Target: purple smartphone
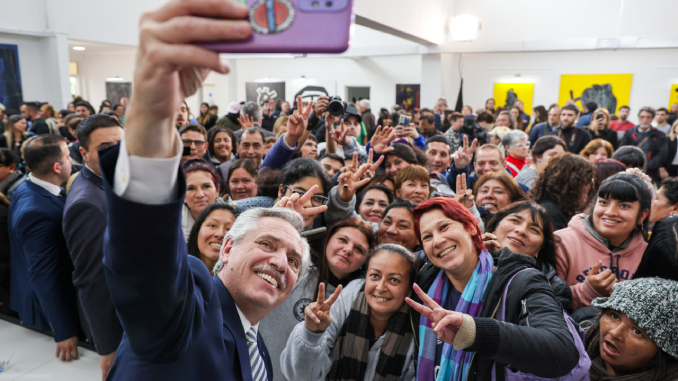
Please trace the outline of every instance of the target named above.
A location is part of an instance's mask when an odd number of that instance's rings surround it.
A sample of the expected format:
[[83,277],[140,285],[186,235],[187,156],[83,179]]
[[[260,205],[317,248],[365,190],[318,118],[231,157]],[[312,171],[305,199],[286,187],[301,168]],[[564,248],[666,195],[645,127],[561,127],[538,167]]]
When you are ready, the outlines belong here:
[[248,40],[237,42],[203,43],[199,45],[216,52],[225,53],[338,53],[346,51],[349,46],[351,30],[354,19],[352,10],[353,6],[353,0],[235,0],[246,4],[250,10],[249,20],[253,28],[252,36]]

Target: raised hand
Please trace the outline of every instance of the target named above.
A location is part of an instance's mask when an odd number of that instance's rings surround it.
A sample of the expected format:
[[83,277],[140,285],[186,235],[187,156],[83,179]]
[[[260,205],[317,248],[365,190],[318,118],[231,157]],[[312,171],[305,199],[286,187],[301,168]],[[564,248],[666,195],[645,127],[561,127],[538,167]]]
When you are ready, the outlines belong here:
[[468,135],[464,135],[462,145],[455,154],[455,158],[454,163],[456,169],[461,170],[465,169],[468,166],[472,159],[474,154],[478,147],[478,142],[476,138],[469,147]]
[[368,160],[366,164],[370,167],[363,173],[363,178],[367,178],[371,179],[375,177],[376,171],[384,160],[385,156],[381,155],[377,161],[378,162],[373,163],[373,156],[374,150],[371,148],[368,155]]
[[463,205],[468,209],[472,208],[474,204],[474,196],[471,189],[467,189],[467,184],[466,173],[460,174],[462,175],[457,175],[456,182],[456,194],[454,199]]
[[240,115],[237,119],[243,129],[248,129],[254,127],[254,118],[247,115]]
[[407,136],[412,137],[410,138],[417,140],[415,139],[419,138],[419,134],[414,124],[415,123],[410,123],[410,125],[409,126],[404,128],[404,135]]
[[328,206],[324,205],[316,207],[304,207],[315,193],[318,189],[318,185],[314,185],[302,196],[298,196],[300,195],[294,192],[291,196],[283,197],[273,206],[276,207],[284,207],[296,211],[305,219],[310,216],[318,214],[326,210]]
[[348,130],[344,124],[344,120],[342,119],[338,127],[334,129],[331,125],[326,125],[329,130],[333,129],[332,133],[330,135],[333,140],[338,144],[343,145],[341,146],[346,146],[350,144],[350,139],[347,134]]
[[378,126],[370,142],[372,149],[377,153],[382,155],[393,150],[394,148],[388,146],[396,137],[393,127],[386,127],[382,129],[382,127]]
[[493,253],[501,249],[502,247],[497,240],[497,238],[494,234],[488,233],[483,233],[482,235],[482,239],[488,252]]
[[609,268],[600,273],[600,269],[602,265],[602,261],[595,264],[587,277],[587,280],[590,286],[600,295],[604,297],[610,296],[612,293],[612,286],[618,281],[615,275]]
[[414,284],[414,290],[426,305],[419,304],[408,297],[406,301],[411,307],[427,318],[432,321],[433,332],[443,341],[447,343],[452,344],[456,335],[460,328],[463,321],[462,314],[454,311],[449,311],[442,308],[425,293],[421,290],[417,284]]
[[[289,146],[294,147],[299,141],[306,130],[306,127],[308,123],[308,118],[313,108],[313,103],[311,100],[305,110],[300,107],[289,116],[287,133],[285,134],[285,138]],[[298,95],[297,104],[303,105],[301,96]]]
[[332,305],[337,299],[343,287],[340,285],[336,288],[334,292],[328,300],[325,300],[325,284],[320,282],[318,293],[317,301],[310,304],[304,309],[305,327],[310,331],[316,333],[323,333],[332,322],[330,315],[330,309]]
[[[319,118],[327,111],[327,108],[329,104],[329,97],[327,96],[319,96],[315,103],[314,111],[315,115]],[[299,108],[301,108],[300,103],[298,107]]]
[[126,113],[125,141],[130,155],[146,157],[169,158],[176,154],[176,134],[174,126],[174,117],[183,100],[197,91],[211,70],[225,75],[230,69],[220,61],[219,54],[195,45],[195,40],[204,42],[247,39],[251,34],[251,25],[245,19],[250,12],[245,5],[230,1],[206,0],[202,1],[177,1],[168,3],[156,11],[145,13],[141,18],[139,26],[140,33],[134,80],[134,96]]
[[78,358],[78,351],[77,347],[78,341],[77,336],[72,337],[56,343],[56,357],[61,359],[61,361],[70,361]]
[[359,188],[360,188],[369,182],[372,178],[363,178],[364,173],[372,166],[367,164],[360,165],[358,159],[357,151],[353,156],[352,164],[346,167],[342,168],[341,172],[342,172],[338,179],[338,192],[341,199],[345,202],[349,202],[353,197]]

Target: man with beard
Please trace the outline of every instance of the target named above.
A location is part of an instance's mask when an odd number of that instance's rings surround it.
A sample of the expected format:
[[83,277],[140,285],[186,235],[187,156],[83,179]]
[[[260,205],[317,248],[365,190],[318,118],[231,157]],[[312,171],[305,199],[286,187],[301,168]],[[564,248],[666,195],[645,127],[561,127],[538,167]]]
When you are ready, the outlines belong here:
[[565,142],[569,152],[575,154],[579,154],[591,140],[590,134],[585,129],[576,128],[575,121],[579,112],[577,106],[570,104],[566,104],[562,109],[560,115],[560,125],[554,129],[550,135],[555,135]]

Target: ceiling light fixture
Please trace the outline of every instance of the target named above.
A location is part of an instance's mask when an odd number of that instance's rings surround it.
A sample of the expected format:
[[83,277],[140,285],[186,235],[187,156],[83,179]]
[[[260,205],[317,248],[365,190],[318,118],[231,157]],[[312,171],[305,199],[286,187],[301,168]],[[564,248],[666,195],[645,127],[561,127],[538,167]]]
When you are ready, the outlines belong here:
[[470,15],[461,15],[450,18],[448,25],[448,34],[450,39],[457,42],[468,42],[473,41],[477,38],[482,25],[477,17]]
[[109,82],[120,82],[124,81],[124,78],[116,77],[114,78],[106,78],[106,81]]
[[79,51],[83,51],[87,49],[86,48],[81,46],[75,46],[74,45],[73,50]]

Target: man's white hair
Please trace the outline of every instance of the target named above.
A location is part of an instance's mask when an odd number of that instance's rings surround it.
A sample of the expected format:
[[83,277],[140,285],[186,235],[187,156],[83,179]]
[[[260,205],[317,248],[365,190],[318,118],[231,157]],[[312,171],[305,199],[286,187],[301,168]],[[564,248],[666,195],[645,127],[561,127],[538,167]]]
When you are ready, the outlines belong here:
[[359,102],[360,107],[366,110],[370,109],[371,107],[371,103],[369,100],[365,99],[361,100]]
[[[294,227],[300,234],[304,228],[304,221],[301,215],[295,211],[285,208],[252,208],[239,215],[231,228],[224,238],[222,245],[222,250],[226,241],[231,237],[234,245],[241,243],[246,236],[252,232],[256,232],[259,228],[259,220],[265,217],[278,218],[285,221]],[[300,237],[302,245],[302,259],[299,271],[299,277],[301,277],[309,267],[311,261],[310,252],[310,248],[306,238]],[[224,267],[224,263],[219,259],[212,270],[215,276]]]

